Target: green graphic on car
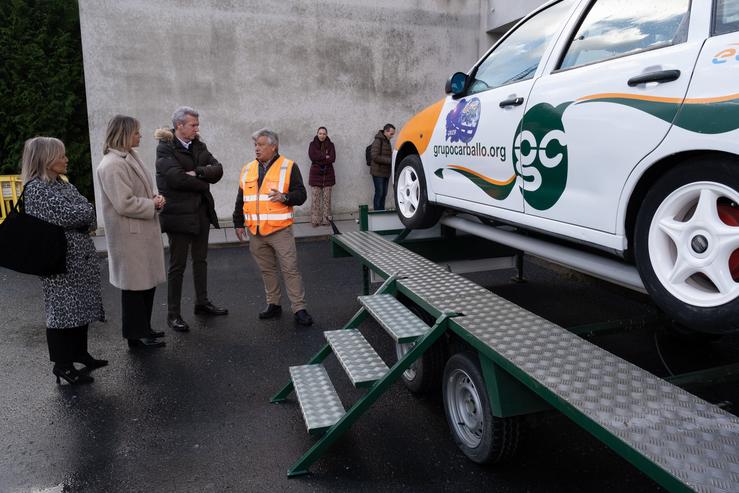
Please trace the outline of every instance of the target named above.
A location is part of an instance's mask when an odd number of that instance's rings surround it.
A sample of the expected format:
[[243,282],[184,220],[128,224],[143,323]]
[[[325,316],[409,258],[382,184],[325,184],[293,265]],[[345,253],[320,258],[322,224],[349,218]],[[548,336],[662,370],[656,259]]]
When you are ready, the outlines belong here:
[[[567,102],[555,107],[547,103],[540,103],[527,110],[519,124],[519,129],[513,141],[513,168],[511,178],[503,181],[494,180],[474,170],[458,165],[451,165],[436,170],[435,174],[443,179],[445,170],[451,170],[467,178],[489,196],[496,200],[505,200],[517,184],[527,204],[536,210],[547,210],[557,203],[566,188],[568,171],[568,157],[566,132],[562,120],[563,114],[574,102]],[[627,94],[601,94],[580,98],[574,104],[600,102],[624,105],[653,116],[688,131],[705,134],[718,134],[739,129],[739,94],[715,98],[685,99],[645,97]]]
[[[555,107],[547,103],[540,103],[529,109],[517,126],[519,130],[513,141],[513,169],[510,178],[502,181],[494,180],[468,168],[456,165],[449,165],[446,169],[457,172],[467,178],[493,199],[502,200],[508,197],[516,184],[519,188],[526,202],[535,209],[544,210],[553,206],[561,196],[566,186],[568,165],[567,154],[567,146],[562,118],[562,114],[571,103],[567,102]],[[445,168],[439,168],[434,173],[442,179]]]
[[555,107],[547,103],[541,103],[534,106],[525,113],[520,129],[513,142],[513,163],[519,187],[527,204],[538,210],[547,210],[556,203],[564,191],[567,182],[568,160],[566,137],[561,115],[571,103],[567,102]]
[[612,94],[608,95],[595,95],[579,99],[578,104],[594,102],[604,102],[623,105],[639,110],[686,130],[697,133],[706,134],[718,134],[736,130],[739,126],[739,94],[713,98],[688,99],[664,98],[645,97],[627,94]]

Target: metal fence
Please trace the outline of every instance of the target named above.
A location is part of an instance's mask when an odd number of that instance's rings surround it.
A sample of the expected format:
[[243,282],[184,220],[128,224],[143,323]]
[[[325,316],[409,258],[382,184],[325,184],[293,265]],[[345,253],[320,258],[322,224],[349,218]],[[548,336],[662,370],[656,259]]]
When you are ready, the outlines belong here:
[[22,190],[22,183],[20,175],[0,175],[0,223],[2,222],[17,202]]

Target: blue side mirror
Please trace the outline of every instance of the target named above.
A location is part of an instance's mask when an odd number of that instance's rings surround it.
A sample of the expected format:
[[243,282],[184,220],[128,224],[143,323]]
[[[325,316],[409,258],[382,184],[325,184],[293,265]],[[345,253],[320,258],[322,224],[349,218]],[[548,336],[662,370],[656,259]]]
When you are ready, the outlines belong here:
[[467,85],[468,75],[462,72],[457,72],[452,75],[446,82],[445,91],[447,94],[451,94],[458,95],[463,93]]

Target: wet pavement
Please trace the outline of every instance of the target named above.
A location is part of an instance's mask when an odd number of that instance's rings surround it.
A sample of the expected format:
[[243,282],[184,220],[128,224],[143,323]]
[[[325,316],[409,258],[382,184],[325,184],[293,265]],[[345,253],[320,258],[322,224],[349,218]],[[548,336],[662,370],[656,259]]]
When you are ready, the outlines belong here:
[[[0,269],[0,358],[3,370],[0,374],[0,492],[333,491],[659,492],[659,486],[567,419],[554,412],[536,415],[526,421],[526,434],[517,460],[504,466],[482,467],[470,462],[457,450],[448,433],[440,396],[414,397],[398,382],[311,469],[313,475],[287,480],[286,469],[316,441],[306,433],[294,394],[285,404],[269,404],[269,398],[288,380],[287,366],[306,362],[323,343],[321,331],[340,328],[357,310],[356,296],[361,292],[361,271],[354,258],[331,258],[328,240],[300,241],[299,260],[305,281],[309,310],[317,322],[312,328],[297,328],[287,312],[277,321],[258,321],[257,315],[264,303],[260,276],[245,247],[212,248],[209,254],[210,299],[230,309],[226,317],[197,318],[192,315],[191,270],[187,270],[182,313],[192,326],[191,333],[181,334],[165,329],[166,285],[157,289],[154,320],[155,330],[166,330],[166,349],[130,352],[120,334],[120,293],[108,284],[106,259],[99,260],[105,273],[104,296],[109,321],[90,328],[90,353],[110,360],[110,366],[94,371],[95,383],[80,387],[55,384],[46,346],[40,282],[35,278]],[[511,283],[512,270],[471,275],[473,280],[563,326],[646,316],[656,313],[647,297],[539,262],[526,262],[527,284]],[[669,371],[689,371],[704,362],[719,363],[739,359],[739,338],[733,336],[710,342],[685,341],[646,328],[623,335],[600,336],[591,340],[663,376]],[[366,322],[361,329],[388,363],[394,361],[394,349],[374,322]],[[361,394],[341,374],[333,358],[326,365],[347,408]],[[700,394],[709,400],[739,402],[739,394],[734,385]]]

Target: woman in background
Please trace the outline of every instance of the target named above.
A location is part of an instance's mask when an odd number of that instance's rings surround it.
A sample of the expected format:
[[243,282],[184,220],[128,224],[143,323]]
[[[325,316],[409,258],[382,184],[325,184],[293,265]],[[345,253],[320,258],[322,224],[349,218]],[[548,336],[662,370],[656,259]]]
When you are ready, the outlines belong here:
[[[54,363],[53,372],[58,384],[62,378],[71,384],[91,383],[93,379],[88,373],[92,370],[109,364],[106,360],[96,359],[89,354],[87,343],[89,322],[104,320],[98,259],[93,242],[88,233],[96,228],[94,207],[74,186],[61,177],[67,173],[68,161],[62,141],[49,137],[36,137],[25,141],[22,159],[22,175],[24,186],[24,207],[26,213],[64,228],[67,243],[66,264],[66,273],[41,277],[44,297],[47,328],[46,332],[50,358]],[[75,368],[74,361],[86,366],[80,371]]]
[[162,238],[158,215],[166,200],[155,191],[152,177],[134,149],[140,142],[140,124],[134,117],[117,115],[108,124],[103,152],[104,156],[96,171],[101,193],[101,201],[108,251],[110,284],[122,290],[122,333],[130,347],[154,348],[166,346],[163,341],[157,340],[165,333],[152,331],[151,318],[156,286],[166,280]]
[[335,183],[335,175],[333,165],[336,158],[334,145],[328,136],[326,127],[321,126],[317,129],[317,134],[309,146],[308,152],[311,162],[309,177],[309,184],[312,190],[311,199],[311,222],[314,227],[321,225],[328,225],[328,221],[331,217],[331,191]]

